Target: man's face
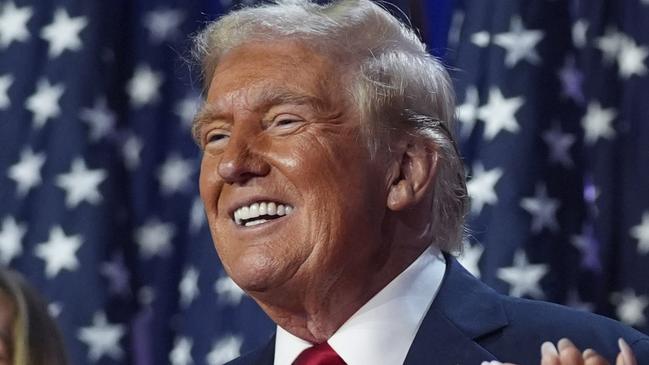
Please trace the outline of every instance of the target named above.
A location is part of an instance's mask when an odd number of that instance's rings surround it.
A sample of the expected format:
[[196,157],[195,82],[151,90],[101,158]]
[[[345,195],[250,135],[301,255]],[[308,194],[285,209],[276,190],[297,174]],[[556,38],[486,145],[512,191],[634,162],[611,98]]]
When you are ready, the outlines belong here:
[[218,66],[211,82],[205,107],[198,118],[200,141],[204,151],[201,169],[200,190],[215,245],[226,270],[238,285],[247,291],[260,292],[281,288],[299,292],[315,285],[335,285],[349,277],[368,275],[386,253],[384,247],[380,247],[381,225],[385,212],[387,189],[386,167],[382,155],[372,160],[361,135],[359,118],[341,81],[341,68],[329,59],[295,43],[275,42],[268,44],[249,44],[230,51]]

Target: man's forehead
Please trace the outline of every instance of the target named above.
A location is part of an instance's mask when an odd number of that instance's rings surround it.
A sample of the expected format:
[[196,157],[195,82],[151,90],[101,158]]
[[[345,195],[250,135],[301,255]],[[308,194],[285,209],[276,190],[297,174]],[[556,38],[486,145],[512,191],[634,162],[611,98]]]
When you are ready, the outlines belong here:
[[326,110],[329,105],[327,101],[304,90],[280,85],[261,84],[237,89],[216,97],[208,98],[195,118],[195,122],[204,122],[216,119],[228,119],[235,108],[244,108],[249,111],[254,112],[263,112],[277,105],[306,105],[311,107],[317,112]]
[[207,111],[214,112],[223,111],[238,106],[256,109],[266,109],[275,105],[288,104],[303,105],[308,104],[320,107],[324,106],[325,100],[311,92],[298,88],[294,88],[281,85],[274,85],[266,83],[259,83],[227,92],[220,95],[214,95],[206,101],[203,108]]

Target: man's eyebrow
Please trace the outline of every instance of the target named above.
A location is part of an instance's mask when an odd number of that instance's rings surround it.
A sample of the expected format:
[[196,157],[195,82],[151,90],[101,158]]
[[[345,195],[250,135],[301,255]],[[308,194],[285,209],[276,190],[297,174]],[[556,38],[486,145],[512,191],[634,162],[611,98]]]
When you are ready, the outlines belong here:
[[303,93],[299,93],[289,89],[276,89],[268,89],[263,91],[256,99],[254,105],[261,111],[276,105],[292,104],[297,105],[308,105],[312,107],[317,111],[323,111],[326,107],[327,103],[321,99],[315,96]]
[[214,106],[206,103],[204,103],[200,110],[196,114],[193,120],[191,130],[192,136],[196,143],[200,145],[200,131],[203,125],[218,118],[221,114],[216,110]]

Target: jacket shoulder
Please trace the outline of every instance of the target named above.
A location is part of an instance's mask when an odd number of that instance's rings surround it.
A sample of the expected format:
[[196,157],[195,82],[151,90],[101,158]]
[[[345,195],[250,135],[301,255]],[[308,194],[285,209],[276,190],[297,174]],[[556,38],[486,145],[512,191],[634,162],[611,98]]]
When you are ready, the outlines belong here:
[[[509,319],[509,325],[503,329],[498,341],[486,341],[485,346],[495,353],[506,354],[511,356],[502,356],[509,361],[519,361],[524,359],[514,355],[531,354],[538,356],[540,345],[547,340],[556,343],[562,338],[569,338],[580,349],[592,348],[610,361],[614,361],[619,349],[617,343],[618,339],[622,338],[631,345],[640,363],[649,363],[649,337],[621,323],[599,315],[551,303],[501,296],[503,305]],[[522,363],[528,363],[529,359],[525,359]]]

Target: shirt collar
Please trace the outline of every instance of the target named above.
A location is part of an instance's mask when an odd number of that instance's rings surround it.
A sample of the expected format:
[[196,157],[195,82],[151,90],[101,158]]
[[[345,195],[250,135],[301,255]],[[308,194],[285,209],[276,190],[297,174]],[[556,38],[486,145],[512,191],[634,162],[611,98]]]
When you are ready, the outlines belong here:
[[[429,247],[408,267],[364,305],[341,326],[327,342],[335,350],[348,365],[381,364],[401,364],[405,359],[411,344],[426,313],[438,291],[445,271],[445,260],[442,253],[434,247]],[[275,365],[290,365],[301,352],[313,345],[297,337],[278,326],[275,347]],[[391,351],[384,351],[387,347]]]

